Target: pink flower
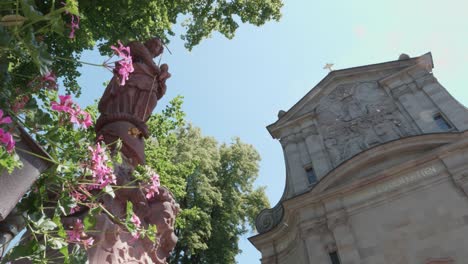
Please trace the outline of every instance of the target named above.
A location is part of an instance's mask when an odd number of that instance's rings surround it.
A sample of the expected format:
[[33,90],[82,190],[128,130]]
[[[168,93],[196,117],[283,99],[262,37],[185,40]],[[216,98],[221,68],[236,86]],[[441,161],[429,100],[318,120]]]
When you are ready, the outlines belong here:
[[75,110],[71,112],[70,113],[70,122],[76,124],[85,128],[85,129],[92,125],[92,122],[90,114],[85,111],[81,110],[77,105]]
[[78,218],[75,222],[73,227],[72,230],[65,231],[67,232],[68,240],[71,243],[76,243],[81,241],[81,237],[86,235],[85,234],[84,231],[84,227],[81,220],[79,219]]
[[57,85],[56,76],[51,70],[50,72],[48,72],[43,76],[41,77],[41,81],[47,89],[52,89],[56,90],[57,89]]
[[86,239],[83,238],[87,236],[84,231],[84,227],[81,220],[77,219],[74,224],[72,230],[68,230],[66,231],[68,238],[68,242],[71,243],[81,243],[86,248],[88,248],[94,244],[94,240],[91,236]]
[[90,114],[85,111],[83,111],[81,110],[78,114],[78,118],[79,124],[85,128],[87,128],[93,124]]
[[131,57],[128,58],[130,59],[126,59],[119,61],[118,71],[117,71],[120,76],[120,85],[124,87],[125,83],[129,78],[130,72],[131,74],[134,70]]
[[11,118],[7,116],[3,117],[5,116],[3,116],[4,114],[3,110],[0,109],[0,124],[8,124],[12,122]]
[[141,227],[141,222],[138,216],[134,213],[133,214],[131,220],[132,223],[135,224],[136,227],[139,228]]
[[111,183],[116,184],[116,177],[113,172],[112,168],[107,165],[108,160],[109,160],[104,150],[98,142],[95,149],[91,147],[87,148],[91,151],[91,160],[89,165],[88,163],[88,167],[91,171],[92,176],[95,180],[95,184],[88,187],[90,189],[100,189],[104,188]]
[[20,98],[15,100],[15,102],[12,107],[12,110],[16,113],[17,113],[22,109],[24,108],[26,104],[29,100],[30,99],[29,96],[25,95]]
[[159,194],[160,179],[158,174],[154,174],[151,178],[151,183],[145,186],[144,189],[146,193],[146,197],[147,199],[151,199],[153,197],[157,194]]
[[[128,80],[130,75],[134,70],[132,59],[130,51],[130,47],[127,47],[122,44],[119,39],[118,43],[120,47],[111,46],[111,49],[114,50],[115,54],[122,58],[122,59],[116,62],[115,71],[113,71],[119,74],[120,84],[121,86],[125,85],[126,80]],[[107,66],[111,69],[113,67]]]
[[72,108],[74,104],[72,100],[70,95],[59,95],[60,103],[54,102],[51,103],[51,109],[60,112],[64,112],[69,113],[73,112],[73,108]]
[[119,46],[118,48],[112,45],[111,44],[111,49],[114,50],[115,54],[119,56],[119,57],[126,58],[130,57],[130,48],[123,45],[119,39],[118,42]]
[[[70,25],[71,31],[69,35],[70,40],[71,39],[75,38],[75,29],[79,29],[79,24],[80,20],[79,16],[71,15],[71,23]],[[76,18],[76,22],[75,20]]]
[[90,114],[85,111],[81,110],[81,109],[77,104],[73,102],[70,95],[59,95],[60,103],[54,102],[51,103],[51,109],[59,112],[63,112],[69,114],[70,122],[86,129],[92,125],[92,120]]
[[11,153],[13,150],[15,146],[15,142],[11,133],[7,132],[0,128],[0,141],[5,147],[7,151],[7,152]]
[[94,239],[91,237],[90,237],[87,239],[82,240],[82,243],[85,248],[86,249],[90,248],[94,243]]
[[[87,197],[83,194],[77,191],[73,190],[70,192],[70,196],[77,202],[81,202],[85,201]],[[74,206],[76,207],[71,208],[70,213],[71,214],[72,214],[80,210],[81,207],[78,205]]]
[[38,76],[31,80],[28,84],[28,86],[32,88],[33,92],[45,87],[50,90],[57,90],[58,87],[56,79],[56,75],[51,71],[46,73],[46,74],[42,76]]

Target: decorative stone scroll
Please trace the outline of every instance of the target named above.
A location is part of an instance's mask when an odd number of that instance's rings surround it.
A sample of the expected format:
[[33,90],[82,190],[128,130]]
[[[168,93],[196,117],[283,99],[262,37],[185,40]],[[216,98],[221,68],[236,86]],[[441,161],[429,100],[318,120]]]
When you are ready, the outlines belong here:
[[338,85],[332,92],[321,99],[317,108],[317,114],[318,128],[320,133],[324,138],[324,144],[334,167],[338,166],[342,162],[363,151],[371,147],[396,139],[416,134],[417,132],[399,110],[391,98],[379,86],[377,82],[359,82]]
[[255,222],[256,228],[259,233],[264,233],[270,230],[276,226],[278,225],[278,224],[281,220],[283,216],[284,212],[283,206],[279,203],[276,206],[270,209],[265,209],[261,211],[257,217]]

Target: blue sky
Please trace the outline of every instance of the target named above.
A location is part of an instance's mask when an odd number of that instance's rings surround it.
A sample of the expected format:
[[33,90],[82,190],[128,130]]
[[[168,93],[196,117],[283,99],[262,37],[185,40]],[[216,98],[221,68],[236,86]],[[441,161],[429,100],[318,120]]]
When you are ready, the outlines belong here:
[[[202,128],[204,135],[215,137],[219,142],[230,142],[233,137],[238,136],[245,142],[254,145],[262,157],[260,173],[255,185],[267,185],[267,194],[272,206],[277,203],[283,191],[285,179],[285,169],[282,151],[279,142],[271,138],[265,127],[275,121],[279,109],[287,110],[328,73],[321,68],[327,63],[335,63],[333,70],[394,60],[403,52],[416,57],[431,50],[435,65],[434,74],[453,96],[463,104],[468,106],[468,94],[463,80],[468,70],[468,20],[466,16],[468,2],[462,0],[436,1],[403,0],[381,1],[314,1],[288,0],[282,10],[283,16],[280,22],[271,22],[260,28],[241,24],[234,39],[230,41],[216,33],[189,52],[178,38],[174,38],[169,45],[173,55],[165,53],[162,61],[169,64],[172,78],[167,81],[168,92],[154,111],[159,112],[168,101],[178,95],[185,96],[184,110],[189,121]],[[87,105],[98,99],[104,90],[102,84],[112,77],[107,70],[86,66],[81,69],[82,76],[79,81],[83,88],[83,94],[78,101],[82,105]],[[238,263],[259,263],[260,255],[244,236],[239,245],[244,252],[237,257]],[[83,57],[83,61],[98,62],[105,60],[95,52],[88,52]]]

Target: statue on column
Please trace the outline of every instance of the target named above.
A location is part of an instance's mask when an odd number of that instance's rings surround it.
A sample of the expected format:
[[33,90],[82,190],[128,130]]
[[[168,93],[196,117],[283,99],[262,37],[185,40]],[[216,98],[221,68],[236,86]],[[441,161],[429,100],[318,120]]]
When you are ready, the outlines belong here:
[[[170,76],[167,64],[159,66],[154,63],[153,59],[162,54],[164,49],[161,40],[154,38],[142,43],[136,41],[128,43],[132,59],[134,70],[123,86],[118,77],[114,76],[108,85],[99,103],[98,108],[101,114],[95,125],[97,138],[103,140],[107,145],[119,139],[123,142],[121,150],[124,157],[124,163],[114,168],[114,172],[117,177],[117,185],[126,185],[132,181],[132,172],[136,165],[145,164],[144,147],[144,138],[149,138],[149,132],[146,124],[159,99],[163,97],[166,91],[166,81]],[[157,226],[156,242],[152,242],[149,238],[136,238],[126,231],[104,214],[98,215],[95,229],[101,231],[93,234],[95,245],[88,249],[89,264],[108,263],[166,263],[166,259],[174,248],[177,241],[174,231],[175,218],[179,211],[179,207],[171,193],[165,187],[159,187],[159,191],[154,197],[147,199],[140,188],[125,188],[115,191],[115,198],[108,196],[103,199],[103,204],[113,215],[125,215],[127,201],[131,201],[134,206],[134,212],[141,220],[142,227],[152,224]]]

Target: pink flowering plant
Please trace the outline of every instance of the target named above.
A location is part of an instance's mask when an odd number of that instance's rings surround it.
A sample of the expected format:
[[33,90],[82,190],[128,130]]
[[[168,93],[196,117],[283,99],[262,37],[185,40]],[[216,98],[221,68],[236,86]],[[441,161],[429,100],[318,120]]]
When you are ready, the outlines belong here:
[[15,152],[15,145],[16,143],[13,134],[11,126],[12,121],[11,117],[7,116],[1,108],[0,111],[0,171],[6,169],[10,173],[16,168],[22,167],[17,155]]
[[[115,164],[121,164],[120,150],[121,142],[117,141],[108,145],[96,138],[92,128],[96,119],[97,110],[95,105],[83,108],[77,104],[71,95],[58,95],[56,90],[42,89],[38,92],[42,101],[42,107],[35,109],[25,109],[19,115],[12,112],[12,117],[0,110],[0,152],[12,158],[15,150],[15,142],[9,130],[13,120],[23,125],[34,138],[46,151],[51,157],[39,157],[47,159],[53,166],[41,175],[18,205],[18,209],[26,215],[29,242],[18,247],[14,247],[4,260],[11,260],[26,258],[37,262],[44,261],[44,252],[51,249],[60,252],[65,263],[83,263],[87,260],[85,250],[96,245],[95,237],[100,231],[94,228],[96,215],[105,214],[135,239],[148,238],[155,242],[156,227],[144,225],[133,211],[132,207],[128,207],[127,214],[122,216],[113,215],[103,202],[104,197],[114,197],[120,189],[140,189],[150,200],[158,190],[159,178],[148,168],[134,174],[139,176],[123,186],[118,185],[114,169]],[[64,223],[63,218],[77,218],[73,223]],[[30,249],[30,255],[24,255],[24,246]],[[113,155],[110,151],[110,146],[114,147]],[[0,164],[6,160],[2,157]]]
[[149,200],[151,200],[154,196],[158,194],[159,192],[160,181],[159,176],[151,167],[147,166],[143,166],[139,165],[135,170],[133,174],[135,178],[138,182],[140,186],[140,189],[144,191],[145,197]]
[[108,62],[114,57],[110,57],[107,61],[103,63],[104,67],[112,71],[117,77],[121,86],[125,85],[126,82],[129,78],[130,73],[134,71],[132,58],[131,54],[130,47],[124,46],[119,39],[118,43],[119,47],[113,46],[110,47],[114,51],[114,55],[117,55],[120,59],[114,62],[115,66],[111,66],[114,64],[112,62]]
[[127,201],[126,212],[126,216],[125,225],[127,229],[133,237],[133,241],[137,240],[139,238],[143,238],[145,237],[149,239],[153,242],[156,242],[156,238],[157,228],[156,226],[151,224],[147,227],[145,228],[143,227],[140,219],[134,212],[133,208],[133,204],[129,201]]
[[83,110],[74,102],[72,100],[70,95],[59,95],[60,102],[55,102],[55,101],[51,103],[51,109],[58,112],[63,114],[60,121],[63,124],[67,122],[78,125],[80,127],[86,129],[92,125],[91,117],[89,113]]

